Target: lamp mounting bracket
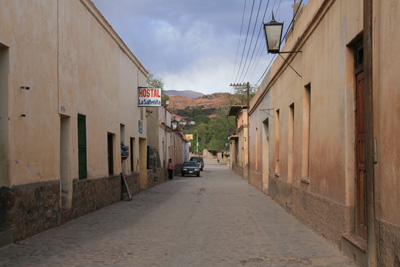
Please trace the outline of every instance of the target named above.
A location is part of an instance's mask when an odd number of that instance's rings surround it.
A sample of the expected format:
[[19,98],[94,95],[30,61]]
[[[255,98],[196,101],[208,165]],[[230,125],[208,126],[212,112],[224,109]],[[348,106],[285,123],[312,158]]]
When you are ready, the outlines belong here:
[[302,51],[281,51],[277,54],[288,53],[302,53]]
[[273,118],[273,115],[269,113],[271,112],[269,111],[273,111],[274,109],[275,108],[271,108],[267,109],[261,109],[259,110],[264,112],[269,116]]

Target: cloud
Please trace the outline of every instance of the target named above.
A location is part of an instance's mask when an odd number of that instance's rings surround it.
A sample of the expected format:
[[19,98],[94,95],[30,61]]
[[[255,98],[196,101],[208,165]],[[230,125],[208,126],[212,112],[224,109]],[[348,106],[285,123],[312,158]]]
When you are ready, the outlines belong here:
[[[93,0],[94,3],[131,50],[144,66],[158,77],[164,79],[166,90],[192,90],[207,93],[230,91],[229,83],[234,82],[236,77],[233,73],[234,68],[237,70],[242,52],[252,1],[247,1],[246,12],[244,23],[238,62],[235,67],[235,62],[238,46],[244,0],[216,0],[210,1],[196,0]],[[254,62],[245,78],[254,83],[258,80],[268,64],[271,57],[266,55],[264,36],[262,32],[254,58]],[[294,0],[283,0],[276,18],[289,17],[293,12],[291,6]],[[278,0],[271,1],[269,11],[275,2],[274,10],[278,9]],[[259,24],[261,19],[264,10],[260,10]],[[258,68],[254,69],[254,64],[259,61]],[[255,0],[255,10],[258,5],[259,1]],[[265,19],[270,20],[270,14]],[[254,24],[255,12],[252,19]],[[265,7],[265,0],[261,7]],[[289,25],[290,20],[284,24]]]

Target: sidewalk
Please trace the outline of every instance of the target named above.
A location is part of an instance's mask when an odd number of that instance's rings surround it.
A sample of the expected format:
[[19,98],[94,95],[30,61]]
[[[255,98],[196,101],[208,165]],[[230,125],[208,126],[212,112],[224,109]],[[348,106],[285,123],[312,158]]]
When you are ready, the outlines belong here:
[[215,161],[207,160],[201,177],[185,177],[175,176],[174,179],[134,196],[131,202],[120,202],[72,221],[60,227],[46,231],[16,244],[0,249],[0,266],[7,266],[357,266],[329,243],[298,222],[266,195],[252,187],[240,177],[229,170],[226,165],[219,164]]

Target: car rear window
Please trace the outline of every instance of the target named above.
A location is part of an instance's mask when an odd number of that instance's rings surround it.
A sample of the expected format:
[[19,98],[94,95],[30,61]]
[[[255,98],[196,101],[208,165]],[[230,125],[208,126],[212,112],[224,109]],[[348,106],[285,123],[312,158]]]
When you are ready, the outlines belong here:
[[183,166],[197,166],[197,163],[193,161],[191,162],[184,162]]

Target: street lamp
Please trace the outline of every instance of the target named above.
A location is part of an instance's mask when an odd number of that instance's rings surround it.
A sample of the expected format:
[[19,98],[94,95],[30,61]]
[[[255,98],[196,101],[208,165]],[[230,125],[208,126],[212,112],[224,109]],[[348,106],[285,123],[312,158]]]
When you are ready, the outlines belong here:
[[175,118],[171,123],[172,130],[175,131],[177,130],[178,126],[178,120],[177,122]]
[[268,23],[264,23],[264,31],[266,39],[268,53],[270,53],[275,54],[280,53],[281,40],[283,28],[283,23],[277,22],[274,17],[274,15],[272,12],[272,20]]
[[279,55],[296,73],[299,77],[303,77],[290,65],[289,61],[280,55],[280,54],[285,53],[300,53],[303,51],[280,51],[281,42],[282,38],[283,23],[278,22],[275,20],[273,12],[272,13],[272,20],[268,23],[264,23],[264,31],[266,39],[268,53],[275,54],[279,54]]

